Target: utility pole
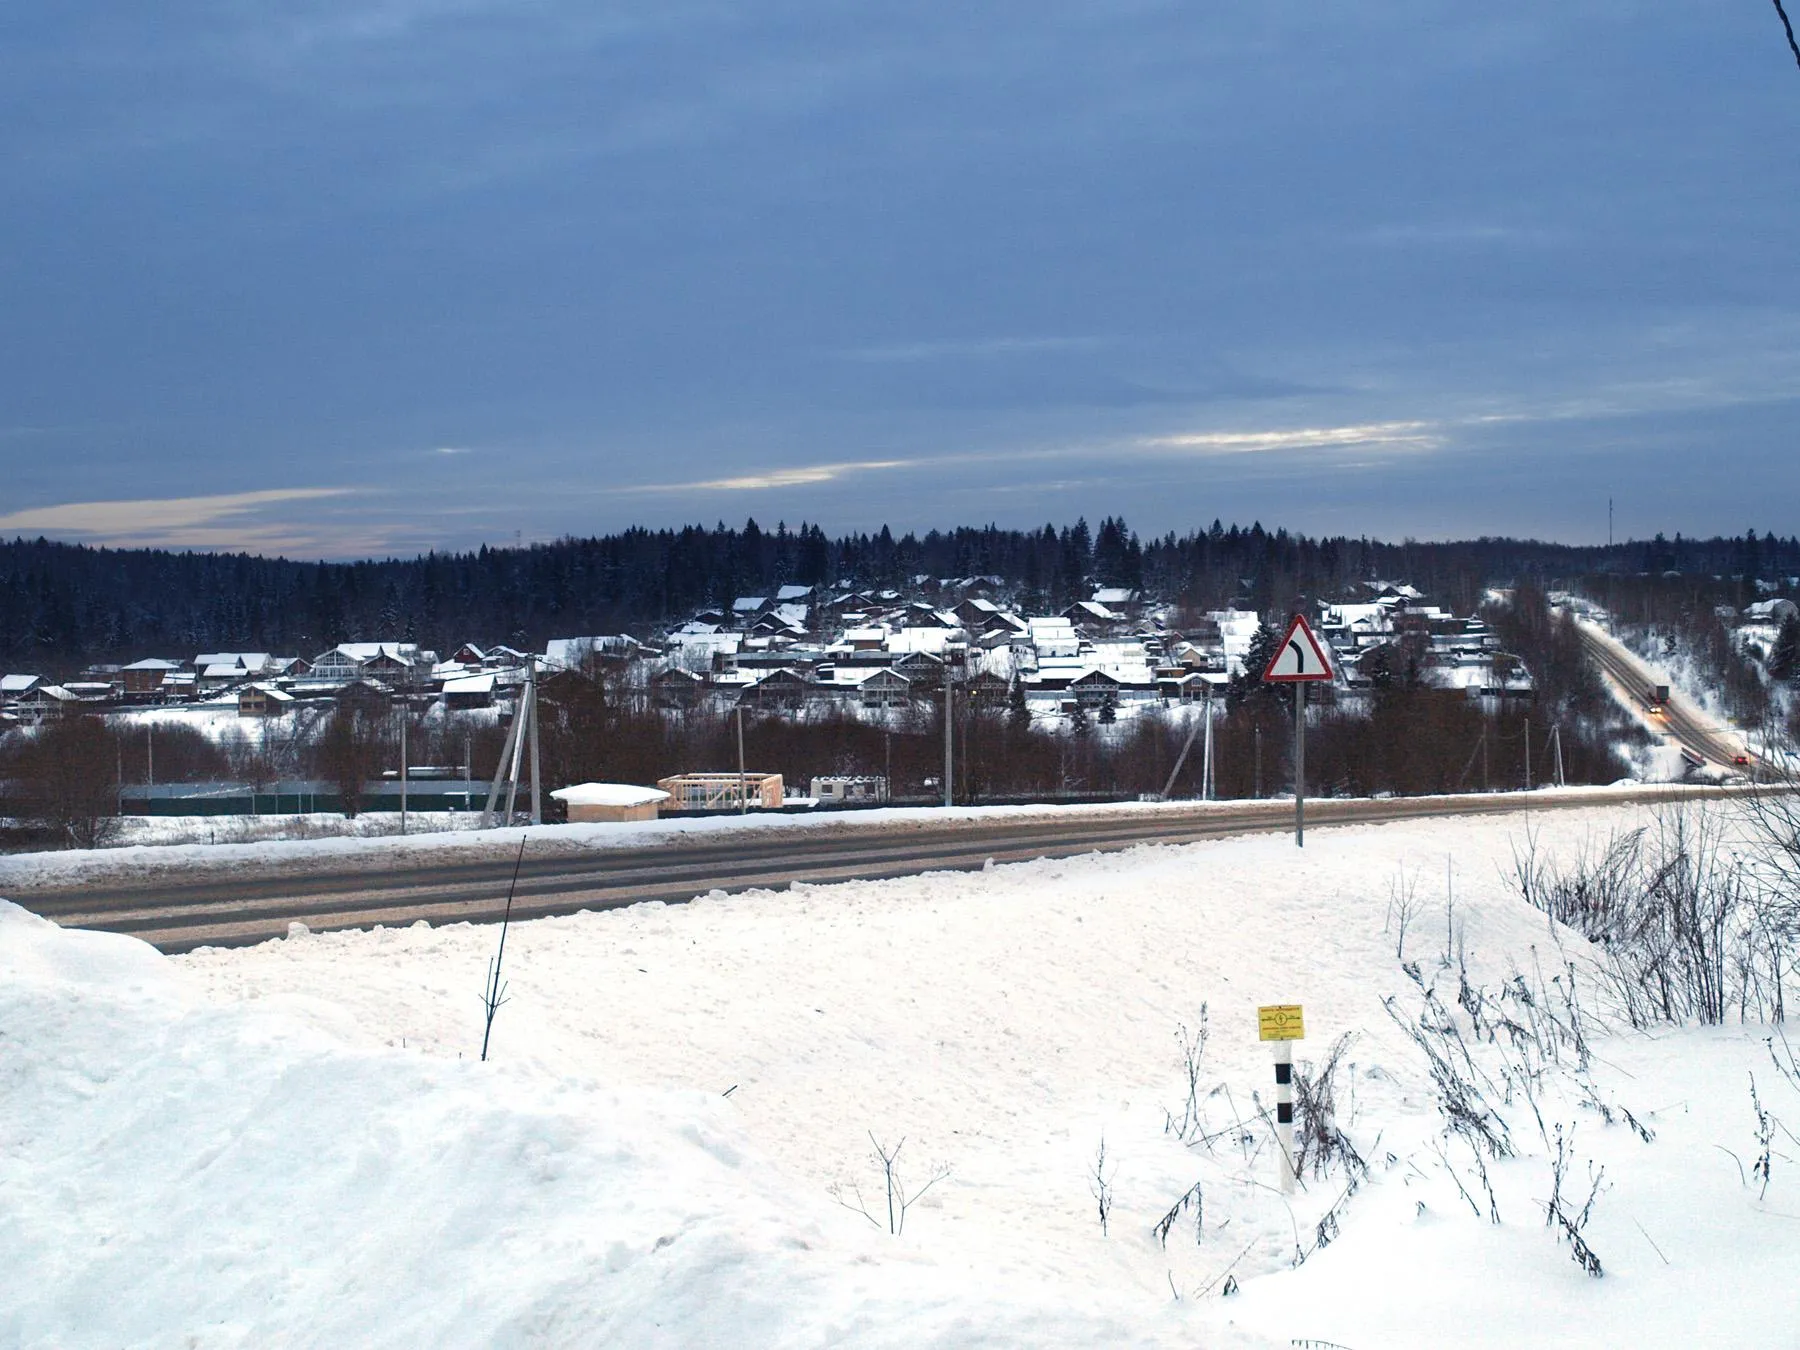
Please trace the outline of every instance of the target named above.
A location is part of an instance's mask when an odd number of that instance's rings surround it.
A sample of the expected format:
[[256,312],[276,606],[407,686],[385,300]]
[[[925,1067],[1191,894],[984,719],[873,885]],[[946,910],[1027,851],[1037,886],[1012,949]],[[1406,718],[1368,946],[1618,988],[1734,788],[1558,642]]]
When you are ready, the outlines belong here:
[[1254,762],[1253,795],[1256,799],[1262,797],[1262,766],[1260,721],[1253,723]]
[[1482,764],[1482,771],[1483,793],[1490,792],[1487,725],[1484,719],[1481,731],[1480,749]]
[[531,788],[532,792],[532,824],[539,825],[543,824],[542,810],[539,741],[539,717],[537,696],[536,655],[528,658],[528,688],[530,700],[530,718],[529,725]]
[[953,807],[953,686],[951,676],[948,643],[944,648],[944,767],[943,771],[944,807]]
[[740,815],[747,815],[748,807],[744,741],[743,708],[741,702],[736,706],[736,730],[740,804]]
[[501,752],[483,814],[483,828],[492,825],[502,783],[507,783],[505,819],[509,826],[513,819],[526,749],[528,723],[531,761],[533,812],[533,824],[542,822],[537,727],[535,656],[528,659],[526,683],[520,695],[518,707]]
[[1613,612],[1615,603],[1614,573],[1612,554],[1614,539],[1614,499],[1609,495],[1608,504],[1608,545],[1607,568],[1608,582],[1607,625],[1609,633],[1616,633],[1616,625]]
[[1212,801],[1215,789],[1214,778],[1214,745],[1212,703],[1212,689],[1210,682],[1206,687],[1206,694],[1204,707],[1205,719],[1205,735],[1203,751],[1202,784],[1202,801]]
[[1532,789],[1531,773],[1530,734],[1530,719],[1526,718],[1523,725],[1524,735],[1524,784],[1526,792]]
[[154,786],[153,724],[146,724],[147,753],[147,786]]
[[403,837],[407,833],[408,781],[408,759],[407,736],[408,708],[403,699],[400,712],[400,833]]
[[1551,734],[1554,753],[1554,769],[1558,788],[1565,786],[1564,771],[1560,733],[1560,724],[1553,725]]

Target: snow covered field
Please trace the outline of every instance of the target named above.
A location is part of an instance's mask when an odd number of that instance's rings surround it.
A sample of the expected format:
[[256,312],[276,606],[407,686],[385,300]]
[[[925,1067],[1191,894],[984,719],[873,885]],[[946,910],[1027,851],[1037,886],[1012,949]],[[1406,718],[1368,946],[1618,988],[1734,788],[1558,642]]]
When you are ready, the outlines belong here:
[[[1503,882],[1527,822],[1511,816],[1316,830],[1303,854],[1278,835],[580,915],[514,927],[490,1064],[480,1065],[481,986],[498,930],[464,925],[319,935],[167,960],[127,938],[62,932],[9,908],[0,927],[0,1345],[943,1345],[1731,1346],[1792,1344],[1800,1229],[1800,1150],[1777,1129],[1765,1193],[1748,1076],[1773,1116],[1800,1124],[1800,1092],[1776,1073],[1759,1027],[1609,1033],[1581,939],[1553,929]],[[1255,1038],[1256,1005],[1302,1002],[1309,1032],[1296,1057],[1316,1063],[1349,1034],[1335,1082],[1337,1121],[1368,1165],[1358,1186],[1340,1159],[1287,1201],[1274,1188],[1268,1052]],[[1514,1157],[1485,1160],[1491,1201],[1467,1140],[1448,1136],[1415,1028],[1425,999],[1401,955],[1456,1019]],[[1580,1209],[1593,1167],[1606,1169],[1584,1233],[1605,1272],[1591,1279],[1545,1221],[1558,1126],[1573,1149],[1562,1192]],[[1537,816],[1540,848],[1564,855],[1645,813],[1615,806]],[[869,1134],[900,1153],[909,1193],[944,1171],[891,1236]],[[1471,1003],[1489,1028],[1499,1011],[1534,1026],[1585,1025],[1587,1052],[1554,1030],[1524,1052],[1484,1040],[1467,1018]],[[1111,1215],[1102,1234],[1093,1175],[1102,1138]],[[1204,1025],[1191,1111],[1183,1051]],[[1154,1227],[1198,1182],[1199,1192],[1159,1240]],[[1403,949],[1395,900],[1411,895]]]

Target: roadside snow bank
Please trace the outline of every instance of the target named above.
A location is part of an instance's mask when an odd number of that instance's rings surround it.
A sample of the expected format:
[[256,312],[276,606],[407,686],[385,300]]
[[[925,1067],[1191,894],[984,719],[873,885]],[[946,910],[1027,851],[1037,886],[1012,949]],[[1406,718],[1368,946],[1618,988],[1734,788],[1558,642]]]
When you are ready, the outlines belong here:
[[131,938],[64,931],[0,901],[0,1344],[22,1347],[141,1346],[812,1346],[1193,1345],[1194,1321],[1179,1308],[1126,1318],[1107,1300],[945,1270],[910,1246],[865,1233],[823,1199],[800,1196],[743,1135],[733,1106],[714,1093],[600,1086],[571,1065],[562,1076],[344,1044],[341,1014],[325,1003],[289,998],[252,1006],[205,1004],[173,964]]

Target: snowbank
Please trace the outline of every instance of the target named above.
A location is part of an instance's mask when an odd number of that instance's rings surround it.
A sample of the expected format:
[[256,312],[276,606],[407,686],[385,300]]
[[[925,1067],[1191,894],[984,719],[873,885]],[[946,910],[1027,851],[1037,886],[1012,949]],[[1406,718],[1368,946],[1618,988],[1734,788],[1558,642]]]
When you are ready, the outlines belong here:
[[208,1007],[174,966],[134,939],[62,931],[0,902],[0,1003],[6,1108],[0,1132],[0,1343],[21,1347],[150,1345],[196,1347],[313,1346],[949,1346],[1193,1344],[1191,1318],[1174,1308],[1148,1320],[1109,1301],[949,1270],[791,1186],[744,1136],[734,1107],[715,1092],[601,1086],[569,1066],[559,1075],[344,1044],[353,1029],[338,1009],[308,1000]]

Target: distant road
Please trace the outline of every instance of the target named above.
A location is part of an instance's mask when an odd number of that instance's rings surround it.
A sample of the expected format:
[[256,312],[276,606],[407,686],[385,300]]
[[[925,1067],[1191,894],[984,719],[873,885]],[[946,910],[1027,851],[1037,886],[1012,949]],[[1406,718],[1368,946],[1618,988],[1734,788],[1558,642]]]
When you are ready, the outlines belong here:
[[[849,814],[838,829],[761,829],[715,837],[683,838],[658,846],[599,849],[524,860],[512,913],[529,918],[622,907],[653,900],[679,903],[710,892],[897,877],[943,870],[977,870],[987,863],[1071,856],[1148,844],[1176,844],[1246,833],[1279,832],[1292,826],[1292,803],[1264,800],[1102,815],[1075,813],[1060,819],[951,819],[942,823],[859,822]],[[172,954],[205,945],[240,947],[285,935],[292,921],[319,930],[499,920],[512,867],[512,860],[459,861],[449,858],[352,867],[340,856],[309,866],[284,862],[281,874],[232,875],[211,867],[147,872],[138,880],[5,888],[8,897],[65,926],[131,933]],[[1581,792],[1546,791],[1430,798],[1319,800],[1308,804],[1308,823],[1317,826],[1590,807],[1708,795],[1704,790],[1636,786]]]
[[[1711,765],[1735,772],[1744,772],[1735,757],[1749,753],[1744,739],[1672,686],[1661,717],[1642,712],[1648,725],[1665,733]],[[1641,707],[1646,688],[1661,681],[1629,650],[1592,622],[1579,622],[1577,627],[1589,652],[1604,671],[1623,687],[1628,697]]]

